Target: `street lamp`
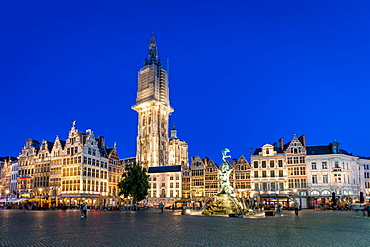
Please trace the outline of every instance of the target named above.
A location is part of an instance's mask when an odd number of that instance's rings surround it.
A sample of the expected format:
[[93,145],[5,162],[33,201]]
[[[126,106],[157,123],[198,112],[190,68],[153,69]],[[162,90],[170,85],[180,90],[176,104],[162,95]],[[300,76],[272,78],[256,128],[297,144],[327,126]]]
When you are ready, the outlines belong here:
[[5,200],[6,198],[5,206],[6,204],[5,208],[6,210],[7,206],[7,197],[9,193],[9,190],[6,190],[5,193]]
[[40,196],[40,210],[42,207],[42,194],[41,194],[43,189],[41,188],[39,188]]

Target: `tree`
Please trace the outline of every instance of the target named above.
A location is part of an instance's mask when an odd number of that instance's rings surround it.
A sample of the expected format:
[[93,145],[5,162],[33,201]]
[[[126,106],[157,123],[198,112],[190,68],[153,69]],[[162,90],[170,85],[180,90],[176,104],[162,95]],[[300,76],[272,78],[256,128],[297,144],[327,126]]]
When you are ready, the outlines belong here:
[[132,197],[135,205],[137,201],[138,202],[146,198],[148,194],[148,190],[150,187],[148,180],[147,170],[135,162],[130,164],[126,165],[125,169],[122,175],[122,180],[118,184],[119,190],[119,195],[123,195],[125,197]]

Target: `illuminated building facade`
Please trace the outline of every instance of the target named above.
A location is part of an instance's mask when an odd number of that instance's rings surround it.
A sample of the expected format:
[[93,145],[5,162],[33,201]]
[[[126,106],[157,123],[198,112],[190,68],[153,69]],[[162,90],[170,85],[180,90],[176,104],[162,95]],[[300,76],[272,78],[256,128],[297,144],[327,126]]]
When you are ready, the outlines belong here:
[[286,160],[284,151],[281,149],[284,147],[278,147],[275,142],[274,145],[266,144],[261,148],[257,148],[251,156],[251,176],[253,192],[253,198],[254,202],[267,204],[279,202],[284,206],[284,201],[288,200],[287,171]]
[[360,165],[360,191],[365,193],[366,195],[366,200],[370,200],[370,157],[359,157],[358,162]]
[[18,194],[20,198],[30,198],[39,194],[34,188],[33,178],[35,170],[35,164],[37,159],[37,155],[40,145],[38,141],[28,138],[25,145],[22,149],[18,157],[18,173],[19,175],[17,187],[18,187]]
[[104,137],[95,137],[93,130],[88,130],[84,133],[75,129],[75,121],[69,132],[67,140],[62,142],[57,135],[54,143],[43,140],[41,146],[38,141],[27,139],[24,147],[18,158],[19,162],[18,168],[19,172],[18,185],[18,192],[20,197],[27,198],[35,198],[40,197],[47,200],[52,205],[76,205],[86,201],[89,205],[102,206],[113,206],[117,205],[118,195],[117,196],[118,189],[117,184],[123,172],[123,163],[119,159],[116,147],[108,148],[105,144]]
[[17,190],[16,185],[17,187],[16,179],[18,175],[17,168],[18,165],[17,158],[7,156],[9,157],[0,157],[0,197],[2,198],[7,197],[11,197],[12,198],[17,196]]
[[167,166],[169,157],[168,155],[169,151],[168,125],[169,115],[173,110],[170,105],[169,99],[168,80],[167,72],[162,68],[162,64],[157,54],[157,47],[154,37],[153,35],[149,46],[148,57],[145,59],[144,66],[139,72],[138,77],[138,87],[136,105],[131,108],[138,112],[138,116],[137,156],[136,156],[138,163],[147,168],[161,166]]
[[233,159],[233,170],[232,174],[233,176],[232,185],[234,189],[234,193],[236,197],[240,198],[242,202],[247,202],[251,203],[251,199],[253,195],[252,193],[251,176],[251,166],[244,156],[243,155],[237,160]]
[[167,71],[162,68],[162,64],[158,56],[157,48],[154,36],[152,36],[148,52],[148,57],[145,59],[144,66],[138,73],[138,87],[136,103],[132,108],[138,113],[138,129],[136,158],[137,162],[148,170],[150,187],[148,198],[148,204],[154,204],[161,203],[171,204],[180,199],[182,194],[182,185],[181,187],[182,176],[181,169],[188,166],[188,146],[186,142],[179,139],[175,127],[172,128],[170,139],[168,136],[169,114],[174,111],[170,104],[169,99],[168,76]]
[[288,172],[287,175],[287,187],[290,192],[290,195],[298,201],[302,205],[307,206],[307,184],[306,151],[306,136],[304,135],[298,138],[294,135],[293,139],[288,143],[284,147],[286,158],[286,164]]
[[[220,186],[218,176],[219,167],[213,160],[206,157],[202,159],[198,156],[191,158],[192,161],[190,167],[184,167],[182,171],[182,198],[197,202],[206,203],[210,201],[212,197],[220,192]],[[229,163],[230,168],[233,169],[230,178],[230,184],[234,189],[233,194],[243,202],[248,202],[250,198],[252,190],[251,189],[250,165],[243,155],[237,160],[233,159],[231,164]]]
[[309,201],[307,202],[311,205],[318,200],[322,203],[331,203],[333,191],[335,194],[337,204],[342,203],[351,203],[359,198],[360,192],[364,192],[364,198],[367,191],[364,187],[366,174],[364,170],[369,164],[368,159],[354,156],[343,149],[340,149],[338,142],[335,141],[327,145],[309,146],[307,148],[307,156],[306,154],[308,172],[307,175],[307,181]]

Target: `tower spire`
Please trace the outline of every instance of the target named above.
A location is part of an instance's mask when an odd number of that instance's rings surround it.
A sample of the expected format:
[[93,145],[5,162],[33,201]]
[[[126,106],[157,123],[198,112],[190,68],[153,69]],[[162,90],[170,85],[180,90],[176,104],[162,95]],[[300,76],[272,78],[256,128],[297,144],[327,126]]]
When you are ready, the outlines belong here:
[[177,131],[175,127],[175,123],[173,120],[171,132],[171,136],[170,139],[178,139],[177,135]]
[[153,34],[151,37],[151,40],[148,51],[148,56],[149,57],[145,58],[145,62],[144,65],[148,65],[155,64],[160,66],[160,60],[158,58],[158,53],[155,38]]

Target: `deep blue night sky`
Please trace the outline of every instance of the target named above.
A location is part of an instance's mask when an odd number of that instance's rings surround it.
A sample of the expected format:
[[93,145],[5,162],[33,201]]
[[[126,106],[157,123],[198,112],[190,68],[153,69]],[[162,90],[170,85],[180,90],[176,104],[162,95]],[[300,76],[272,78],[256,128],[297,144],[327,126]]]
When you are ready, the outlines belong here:
[[72,121],[77,120],[77,127],[81,132],[91,128],[96,135],[104,135],[109,146],[116,142],[120,158],[133,157],[136,151],[137,113],[130,108],[135,104],[137,85],[137,74],[143,63],[152,32],[156,38],[160,57],[165,65],[168,57],[170,62],[170,101],[175,110],[173,114],[179,138],[189,142],[189,156],[208,156],[220,164],[222,148],[228,147],[234,159],[243,154],[249,157],[249,148],[257,148],[267,143],[272,143],[283,137],[288,141],[295,135],[306,134],[308,145],[327,144],[335,139],[340,142],[342,148],[357,155],[370,156],[368,141],[370,137],[369,127],[370,35],[369,1],[267,1],[261,1],[136,1],[60,1],[4,1],[0,9],[0,67],[1,97],[0,156],[17,156],[24,144],[26,138],[54,140],[57,134],[65,141]]

